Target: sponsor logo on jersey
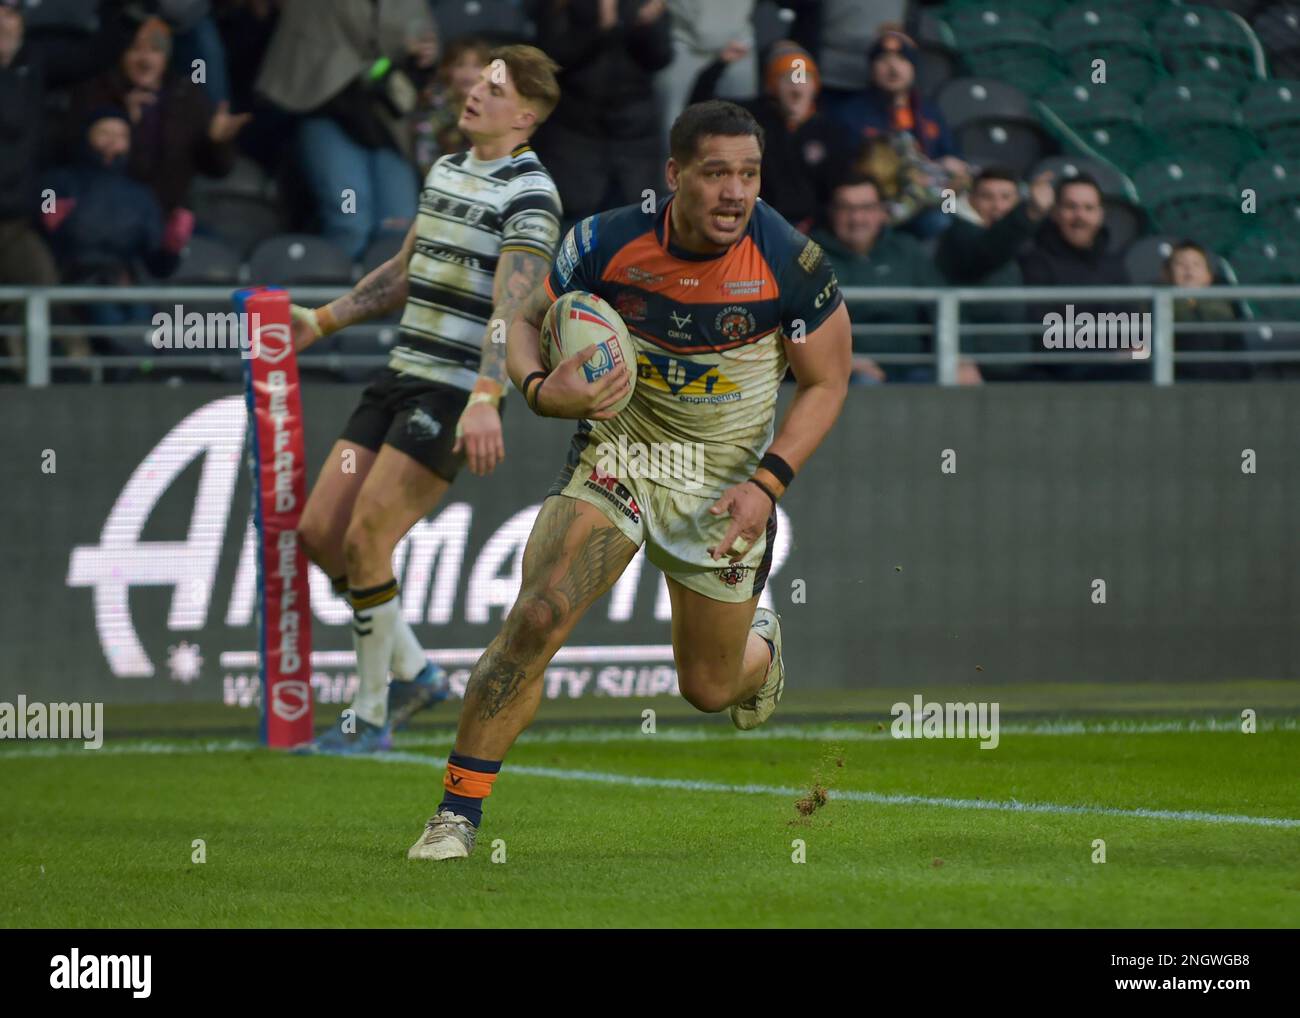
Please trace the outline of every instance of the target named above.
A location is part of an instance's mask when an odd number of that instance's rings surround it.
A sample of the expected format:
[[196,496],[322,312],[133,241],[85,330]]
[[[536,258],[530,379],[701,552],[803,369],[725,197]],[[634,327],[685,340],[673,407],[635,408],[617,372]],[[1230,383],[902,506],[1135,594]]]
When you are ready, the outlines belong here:
[[578,247],[581,255],[589,254],[595,249],[597,237],[597,221],[594,215],[581,221],[577,228],[578,232]]
[[485,206],[475,203],[469,205],[464,214],[464,222],[470,226],[475,226],[480,222],[488,210]]
[[737,401],[743,397],[739,388],[714,365],[688,359],[676,358],[653,352],[639,352],[637,356],[638,381],[662,392],[666,392],[686,403],[721,403]]
[[625,320],[642,321],[647,318],[647,302],[646,298],[634,292],[626,291],[619,295],[613,303],[614,307]]
[[756,297],[760,294],[765,282],[762,278],[752,280],[725,281],[722,286],[723,291],[731,298]]
[[675,311],[671,311],[670,316],[675,327],[667,330],[667,335],[672,338],[687,341],[691,340],[695,337],[691,331],[686,331],[692,325],[692,313],[682,315]]
[[821,309],[834,295],[837,291],[838,287],[838,282],[832,273],[832,278],[819,293],[814,300],[814,309]]
[[727,305],[715,317],[714,328],[721,336],[730,341],[742,340],[754,332],[757,326],[755,317],[749,309],[741,305]]
[[601,471],[599,467],[594,467],[583,486],[599,493],[619,509],[621,513],[633,523],[639,523],[641,519],[641,510],[630,490],[614,476]]
[[625,268],[624,273],[628,281],[648,285],[656,285],[663,282],[663,276],[649,272],[636,266],[629,266]]
[[572,228],[567,234],[557,254],[555,262],[555,271],[563,287],[568,287],[579,258],[575,236],[577,228]]
[[809,239],[797,259],[798,266],[806,273],[810,275],[817,269],[824,257],[823,249],[814,241]]

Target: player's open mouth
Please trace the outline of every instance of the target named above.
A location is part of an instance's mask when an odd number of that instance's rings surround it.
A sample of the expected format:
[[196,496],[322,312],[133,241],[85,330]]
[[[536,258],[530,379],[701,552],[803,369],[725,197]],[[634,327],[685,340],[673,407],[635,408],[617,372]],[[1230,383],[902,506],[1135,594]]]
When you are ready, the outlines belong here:
[[724,232],[730,232],[736,229],[741,222],[742,216],[740,212],[731,212],[727,213],[719,212],[714,212],[711,216],[714,227]]

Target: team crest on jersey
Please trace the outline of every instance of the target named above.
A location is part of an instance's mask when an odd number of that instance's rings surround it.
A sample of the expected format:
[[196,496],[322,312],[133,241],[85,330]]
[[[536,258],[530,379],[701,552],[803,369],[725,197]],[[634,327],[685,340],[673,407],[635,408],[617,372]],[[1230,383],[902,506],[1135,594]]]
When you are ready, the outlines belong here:
[[749,309],[741,305],[728,305],[718,312],[714,324],[715,329],[721,336],[730,341],[739,341],[751,335],[755,330],[757,325],[755,317]]
[[675,358],[657,353],[639,352],[637,356],[638,383],[669,394],[686,403],[724,403],[738,400],[743,396],[737,386],[713,365],[685,359]]
[[718,578],[726,585],[730,587],[735,587],[744,581],[751,568],[743,565],[734,564],[729,566],[721,568],[717,570]]

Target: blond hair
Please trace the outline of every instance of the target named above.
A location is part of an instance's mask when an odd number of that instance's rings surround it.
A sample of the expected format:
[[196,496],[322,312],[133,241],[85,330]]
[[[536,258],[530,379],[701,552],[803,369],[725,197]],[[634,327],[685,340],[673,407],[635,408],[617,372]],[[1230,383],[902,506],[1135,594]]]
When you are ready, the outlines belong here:
[[544,122],[554,110],[560,99],[560,88],[555,75],[560,69],[558,64],[538,48],[522,43],[496,47],[489,53],[489,66],[499,59],[506,67],[516,90],[523,99],[532,106],[537,115],[537,124]]

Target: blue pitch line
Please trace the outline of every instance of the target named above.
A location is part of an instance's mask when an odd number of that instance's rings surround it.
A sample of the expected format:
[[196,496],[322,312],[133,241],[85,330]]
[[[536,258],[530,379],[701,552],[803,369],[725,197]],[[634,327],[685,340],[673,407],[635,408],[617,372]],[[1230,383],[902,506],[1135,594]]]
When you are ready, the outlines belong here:
[[[1015,800],[1002,801],[878,793],[852,790],[832,790],[827,792],[830,799],[885,805],[917,805],[956,809],[974,809],[1004,812],[1021,812],[1060,815],[1093,815],[1284,828],[1300,828],[1300,819],[1261,817],[1193,811],[1162,810],[1142,808],[1091,807],[1046,803],[1022,803]],[[511,765],[507,771],[512,774],[643,788],[802,797],[809,791],[792,787],[755,784],[739,785],[687,779],[663,778],[519,765]],[[368,758],[379,762],[406,763],[442,768],[446,759],[394,751]]]
[[[1108,807],[953,798],[850,790],[829,790],[828,799],[884,805],[915,805],[941,808],[1055,815],[1091,815],[1292,829],[1300,829],[1300,819],[1264,817],[1198,811]],[[804,796],[808,789],[758,784],[731,784],[688,779],[664,778],[511,764],[509,774],[631,787],[738,794]],[[225,740],[193,743],[138,742],[104,746],[94,751],[81,750],[78,744],[67,748],[51,745],[0,752],[0,759],[63,756],[84,752],[99,755],[179,755],[209,753],[242,752],[259,749],[259,744],[245,740]],[[408,764],[442,769],[447,758],[399,751],[343,758],[394,764]]]

